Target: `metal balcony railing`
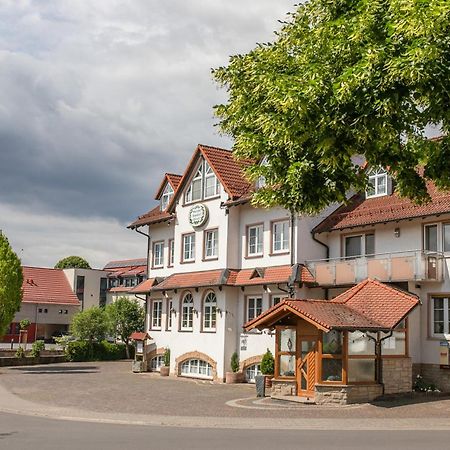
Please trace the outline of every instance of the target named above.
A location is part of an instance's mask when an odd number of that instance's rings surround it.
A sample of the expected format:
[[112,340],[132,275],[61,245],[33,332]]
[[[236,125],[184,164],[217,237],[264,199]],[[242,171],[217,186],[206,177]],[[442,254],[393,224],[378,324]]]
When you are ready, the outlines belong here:
[[307,266],[319,285],[328,286],[334,286],[354,284],[369,278],[375,279],[384,282],[427,281],[443,281],[443,274],[444,258],[442,253],[419,250],[394,252],[352,257],[338,258],[323,260],[306,261]]

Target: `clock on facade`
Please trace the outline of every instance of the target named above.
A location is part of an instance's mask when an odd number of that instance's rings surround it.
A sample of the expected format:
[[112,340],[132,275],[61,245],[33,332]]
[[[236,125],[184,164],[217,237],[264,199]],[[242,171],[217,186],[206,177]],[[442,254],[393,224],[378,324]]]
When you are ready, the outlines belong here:
[[199,227],[203,225],[204,225],[208,218],[208,210],[206,206],[202,204],[197,204],[192,207],[189,212],[189,223],[194,227]]

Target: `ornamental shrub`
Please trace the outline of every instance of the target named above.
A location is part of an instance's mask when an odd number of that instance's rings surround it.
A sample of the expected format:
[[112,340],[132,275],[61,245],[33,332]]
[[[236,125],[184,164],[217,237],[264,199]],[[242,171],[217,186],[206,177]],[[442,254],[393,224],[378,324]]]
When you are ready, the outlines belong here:
[[262,359],[261,364],[261,373],[264,375],[273,375],[274,373],[274,358],[270,350],[268,348]]
[[237,353],[238,352],[234,352],[231,357],[231,371],[235,373],[239,371],[239,357]]
[[25,356],[25,351],[23,347],[19,346],[16,352],[15,357],[18,358],[25,358],[26,354]]
[[[93,361],[107,361],[118,360],[127,358],[125,344],[118,344],[110,343],[104,340],[100,342],[94,342],[90,344],[88,340],[81,340],[77,341],[68,342],[65,352],[67,360],[72,362]],[[133,347],[130,347],[130,351],[133,352]]]
[[164,366],[169,367],[170,365],[170,349],[168,348],[166,348],[163,358],[164,362]]
[[31,352],[31,356],[35,357],[39,357],[41,352],[41,351],[45,350],[45,345],[44,341],[40,340],[36,340],[38,341],[33,342]]
[[20,321],[19,324],[21,330],[25,330],[26,329],[30,326],[31,322],[29,319],[24,319]]

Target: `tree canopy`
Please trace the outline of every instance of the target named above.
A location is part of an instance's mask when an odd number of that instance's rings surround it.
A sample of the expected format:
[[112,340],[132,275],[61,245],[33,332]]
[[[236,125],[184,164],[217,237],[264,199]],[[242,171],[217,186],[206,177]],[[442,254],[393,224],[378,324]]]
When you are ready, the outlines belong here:
[[115,337],[119,338],[126,344],[127,356],[129,358],[129,353],[128,345],[131,334],[135,331],[143,331],[145,323],[145,310],[135,301],[125,297],[121,297],[106,307],[106,312],[109,322],[111,331]]
[[91,268],[88,262],[83,258],[79,256],[69,256],[64,258],[57,262],[55,266],[56,269],[81,268],[84,269],[91,269]]
[[103,340],[107,336],[109,329],[109,324],[104,309],[97,307],[93,307],[79,312],[74,315],[70,328],[73,335],[82,340],[86,340],[90,342]]
[[[265,177],[265,186],[254,193],[253,202],[261,206],[281,205],[290,210],[305,213],[317,213],[332,202],[344,202],[349,190],[363,191],[367,185],[367,175],[355,158],[362,156],[370,166],[387,168],[396,181],[396,188],[400,195],[407,196],[420,203],[429,200],[425,182],[432,179],[439,188],[450,189],[450,140],[447,136],[450,124],[450,2],[446,0],[311,0],[300,5],[284,24],[272,43],[260,44],[247,54],[232,56],[228,66],[213,70],[213,77],[228,91],[228,102],[215,107],[222,131],[234,138],[235,157],[251,161],[245,172],[250,180]],[[442,131],[443,139],[431,140],[424,136],[428,125],[438,126]],[[423,169],[422,176],[418,174],[418,166]]]
[[8,327],[12,321],[16,312],[20,309],[22,298],[22,290],[23,276],[21,262],[17,255],[12,249],[5,235],[0,232],[0,337],[4,335]]

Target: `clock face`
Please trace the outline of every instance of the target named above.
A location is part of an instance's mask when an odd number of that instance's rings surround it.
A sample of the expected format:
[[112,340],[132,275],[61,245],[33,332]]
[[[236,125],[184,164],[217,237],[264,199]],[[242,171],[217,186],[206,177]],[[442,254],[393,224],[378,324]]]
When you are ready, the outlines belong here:
[[208,210],[206,206],[202,204],[197,204],[192,207],[189,212],[189,220],[190,224],[194,227],[198,227],[203,225],[207,221],[208,215]]

